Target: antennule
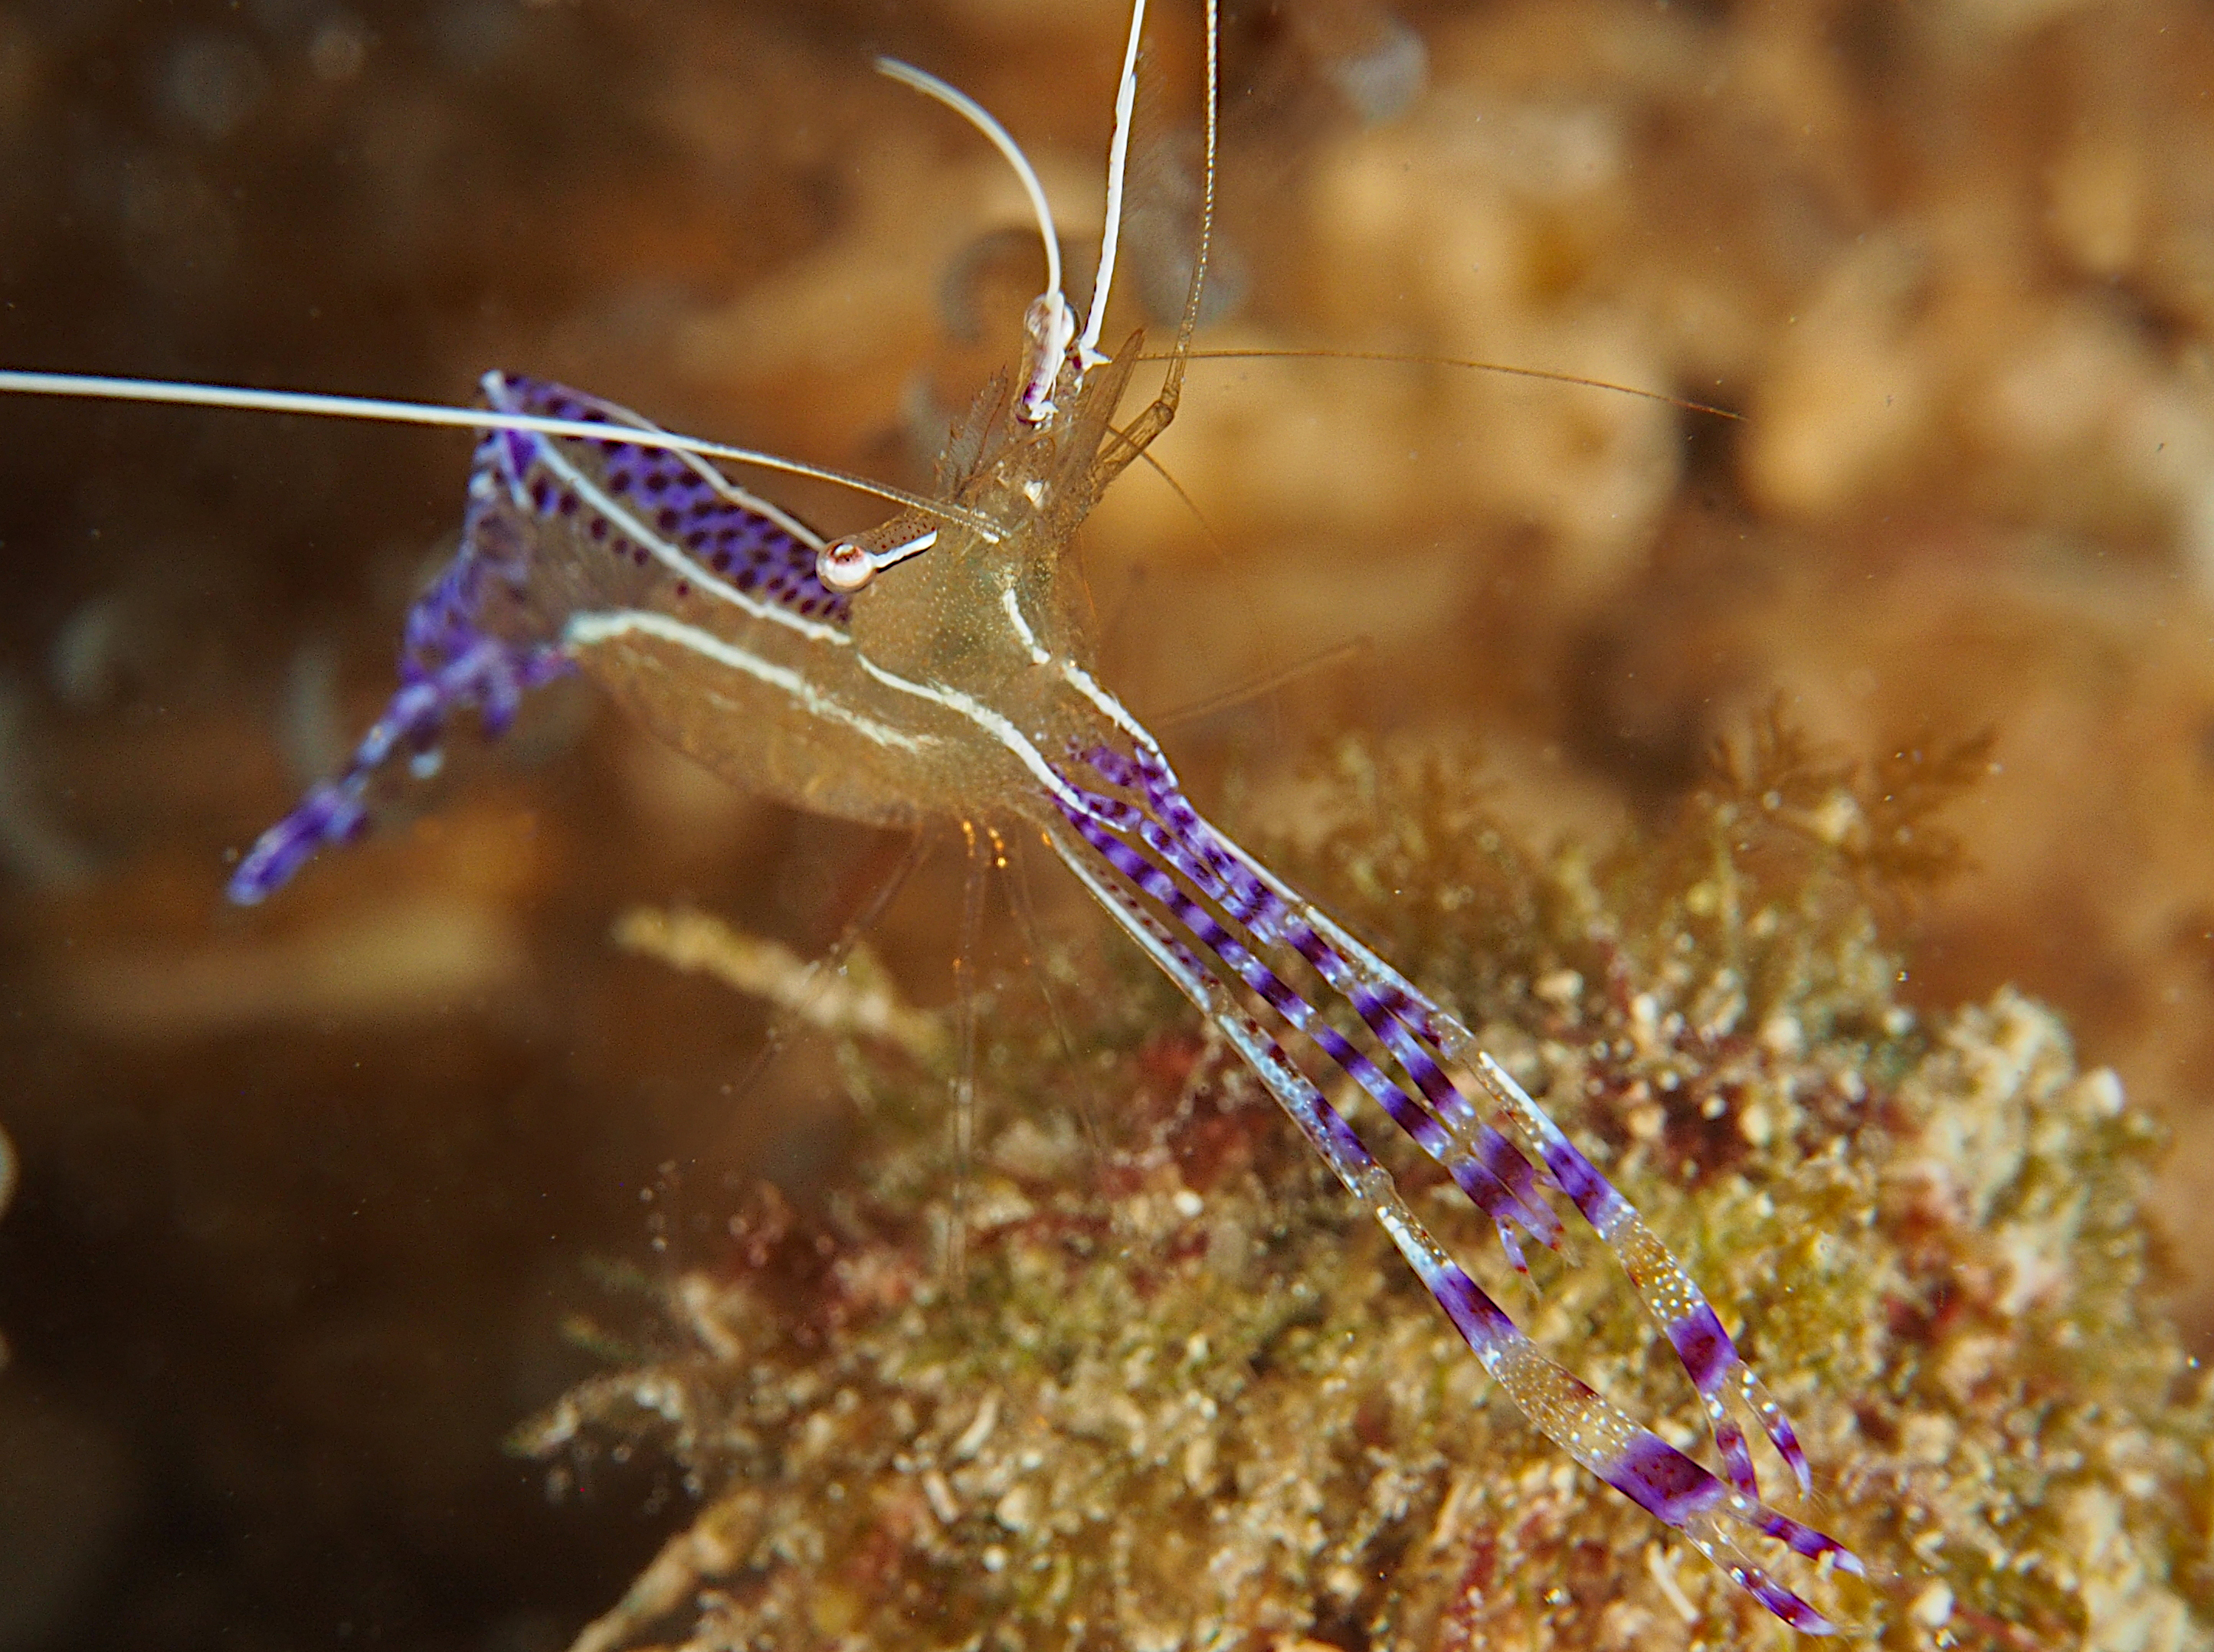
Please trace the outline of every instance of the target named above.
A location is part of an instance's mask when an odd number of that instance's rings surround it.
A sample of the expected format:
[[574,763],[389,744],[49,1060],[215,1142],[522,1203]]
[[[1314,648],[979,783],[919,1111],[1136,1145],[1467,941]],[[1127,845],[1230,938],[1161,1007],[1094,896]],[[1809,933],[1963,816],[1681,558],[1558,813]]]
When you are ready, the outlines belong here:
[[1130,131],[1134,114],[1137,64],[1146,8],[1144,0],[1134,0],[1129,33],[1116,101],[1116,121],[1110,143],[1106,209],[1101,253],[1086,326],[1076,346],[1079,374],[1108,360],[1097,348],[1103,328],[1118,247]]
[[906,490],[761,451],[671,433],[652,426],[609,424],[386,399],[152,380],[0,369],[0,394],[30,394],[341,418],[478,430],[510,430],[593,442],[618,439],[633,445],[763,468],[844,486],[971,529],[989,543],[999,543],[1002,532],[991,520],[950,502],[933,501]]
[[1047,270],[1046,287],[1024,319],[1031,344],[1018,411],[1027,423],[1042,424],[1053,415],[1050,396],[1075,332],[1074,320],[1062,291],[1062,272],[1059,241],[1049,205],[1035,168],[1003,125],[976,100],[930,73],[892,58],[880,57],[875,61],[878,71],[950,107],[995,146],[1014,170],[1030,201],[1043,247]]

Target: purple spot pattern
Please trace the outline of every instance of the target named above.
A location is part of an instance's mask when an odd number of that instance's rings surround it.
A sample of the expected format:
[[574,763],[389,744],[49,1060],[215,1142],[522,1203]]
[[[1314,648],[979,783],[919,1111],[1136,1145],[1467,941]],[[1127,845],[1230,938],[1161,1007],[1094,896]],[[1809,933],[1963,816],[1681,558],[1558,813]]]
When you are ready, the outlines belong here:
[[[474,707],[487,739],[508,728],[525,694],[575,669],[561,643],[566,622],[578,612],[618,607],[678,608],[710,599],[694,588],[710,579],[818,623],[843,626],[847,600],[818,582],[813,547],[774,519],[730,500],[682,457],[611,435],[600,442],[503,430],[486,434],[475,451],[460,545],[452,560],[410,610],[404,624],[394,693],[339,774],[315,784],[290,814],[263,833],[234,871],[227,892],[235,904],[254,905],[280,888],[317,850],[360,838],[395,760],[431,758],[456,711]],[[539,380],[488,375],[486,394],[495,410],[618,427],[637,422],[618,406]],[[555,461],[557,454],[629,517],[628,522],[596,507]],[[657,559],[642,540],[648,534],[692,559],[699,571],[691,576]]]
[[[776,604],[799,616],[844,628],[848,616],[848,597],[823,586],[816,575],[816,549],[772,518],[726,498],[702,470],[680,454],[615,438],[596,442],[505,432],[485,445],[529,443],[529,460],[507,466],[507,476],[523,480],[529,515],[537,521],[581,515],[597,521],[589,502],[575,497],[557,473],[537,461],[549,443],[576,466],[641,528],[694,561],[706,575],[758,600]],[[634,417],[617,405],[545,381],[514,375],[500,379],[498,405],[503,411],[585,423],[635,424]],[[602,533],[584,533],[609,557],[643,567],[653,559],[646,548],[614,521],[607,521]]]

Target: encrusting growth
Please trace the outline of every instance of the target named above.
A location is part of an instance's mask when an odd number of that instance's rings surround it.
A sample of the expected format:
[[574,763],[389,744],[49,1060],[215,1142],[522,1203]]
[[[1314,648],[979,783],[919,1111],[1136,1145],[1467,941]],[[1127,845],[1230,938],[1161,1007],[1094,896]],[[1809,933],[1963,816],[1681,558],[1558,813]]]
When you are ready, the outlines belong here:
[[[1156,984],[1128,974],[1093,991],[1088,1037],[1116,1053],[1099,1083],[1109,1147],[1095,1161],[1069,1111],[1064,1057],[1040,1017],[994,1019],[994,1093],[969,1193],[969,1286],[948,1295],[932,1248],[949,1198],[933,1079],[880,1044],[863,1061],[873,1099],[859,1156],[823,1206],[799,1212],[764,1186],[731,1222],[729,1241],[656,1290],[665,1314],[635,1367],[588,1383],[520,1436],[567,1484],[619,1442],[667,1452],[701,1508],[578,1652],[629,1646],[1703,1648],[1757,1644],[1766,1614],[1496,1405],[1385,1242],[1299,1149],[1220,1032],[1182,1017]],[[2214,1393],[2156,1312],[2140,1207],[2156,1136],[2105,1071],[2078,1071],[2057,1020],[2014,993],[1928,1024],[1902,1010],[1870,911],[1945,858],[1929,808],[1973,761],[1967,748],[1856,783],[1771,727],[1730,759],[1662,834],[1534,857],[1487,808],[1469,753],[1338,748],[1322,792],[1327,830],[1281,853],[1424,979],[1557,1113],[1563,1127],[1746,1319],[1742,1342],[1779,1374],[1813,1463],[1822,1522],[1848,1536],[1875,1582],[1853,1597],[1858,1629],[1884,1647],[2188,1652],[2214,1644],[2214,1577],[2205,1551]],[[1544,1341],[1575,1340],[1586,1376],[1689,1442],[1701,1414],[1604,1271],[1527,1258],[1545,1295],[1525,1322]],[[1394,1155],[1410,1205],[1465,1241],[1447,1173]],[[1909,827],[1930,852],[1920,873],[1887,869],[1867,826]]]

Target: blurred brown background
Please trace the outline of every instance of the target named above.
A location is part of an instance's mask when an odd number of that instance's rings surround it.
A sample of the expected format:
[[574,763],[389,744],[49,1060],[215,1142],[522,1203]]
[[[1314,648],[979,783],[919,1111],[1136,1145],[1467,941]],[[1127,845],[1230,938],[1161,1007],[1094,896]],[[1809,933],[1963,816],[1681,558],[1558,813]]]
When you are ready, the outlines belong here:
[[[2162,1192],[2185,1324],[2214,1348],[2214,16],[2201,4],[1987,0],[1443,4],[1287,0],[1229,8],[1215,345],[1413,351],[1575,373],[1720,405],[1735,424],[1630,397],[1453,370],[1323,361],[1196,365],[1183,420],[1156,451],[1204,518],[1141,472],[1101,510],[1083,545],[1115,685],[1240,822],[1284,825],[1298,753],[1334,730],[1480,729],[1508,800],[1544,839],[1667,808],[1709,741],[1772,700],[1849,758],[1997,729],[1996,771],[1957,812],[1975,867],[1897,920],[1914,993],[1936,1008],[2015,982],[2054,1003],[2176,1138]],[[610,949],[606,926],[627,902],[688,899],[806,948],[824,945],[898,858],[902,845],[733,796],[572,692],[554,693],[497,753],[462,740],[425,811],[250,914],[222,906],[223,863],[338,755],[383,695],[401,611],[456,527],[467,439],[282,418],[0,400],[0,1117],[21,1168],[0,1244],[0,1646],[555,1646],[610,1600],[684,1505],[651,1464],[556,1507],[499,1439],[591,1363],[559,1335],[599,1258],[651,1270],[723,1218],[752,1177],[835,1178],[837,1084],[806,1049],[752,1076],[759,1009]],[[1037,276],[1005,168],[949,116],[869,72],[885,51],[951,77],[1000,114],[1038,162],[1086,269],[1123,12],[1118,0],[936,0],[819,4],[22,1],[0,5],[0,362],[456,401],[493,365],[565,378],[677,426],[916,485],[945,419],[1007,356]],[[1121,317],[1174,310],[1197,197],[1198,18],[1177,3],[1155,19]],[[945,856],[889,914],[878,944],[914,997],[945,999],[957,869]],[[871,521],[867,502],[779,488],[831,527]],[[1286,688],[1222,709],[1212,698],[1322,654]]]

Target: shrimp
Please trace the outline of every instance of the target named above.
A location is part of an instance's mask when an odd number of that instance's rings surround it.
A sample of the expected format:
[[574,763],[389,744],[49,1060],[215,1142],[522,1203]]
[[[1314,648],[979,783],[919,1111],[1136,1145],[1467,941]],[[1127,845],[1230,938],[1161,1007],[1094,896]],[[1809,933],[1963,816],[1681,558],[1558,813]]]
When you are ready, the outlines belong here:
[[[1836,1625],[1746,1551],[1750,1533],[1829,1570],[1863,1570],[1844,1544],[1764,1503],[1740,1413],[1750,1413],[1806,1493],[1812,1471],[1789,1419],[1740,1356],[1715,1309],[1666,1244],[1465,1025],[1203,816],[1190,799],[1160,743],[1098,676],[1098,641],[1069,548],[1080,525],[1176,417],[1207,277],[1213,210],[1216,17],[1208,0],[1206,192],[1190,283],[1160,387],[1131,418],[1118,411],[1142,358],[1141,334],[1104,349],[1145,5],[1134,3],[1118,93],[1102,250],[1086,314],[1062,292],[1058,236],[1035,172],[999,123],[963,94],[905,64],[886,71],[961,113],[1013,165],[1036,215],[1049,280],[1026,315],[1024,359],[988,387],[949,441],[928,497],[662,430],[613,402],[529,376],[487,373],[482,411],[431,410],[326,398],[0,372],[0,391],[102,395],[479,427],[458,552],[406,618],[397,688],[345,766],[261,836],[229,879],[230,899],[248,905],[271,898],[315,854],[361,835],[382,791],[431,771],[456,716],[473,710],[488,737],[507,728],[527,695],[580,672],[657,735],[731,783],[805,811],[906,829],[950,820],[970,832],[1039,839],[1241,1058],[1356,1205],[1379,1225],[1486,1371],[1540,1433],[1691,1545],[1785,1625],[1816,1635]],[[1437,1239],[1324,1088],[1343,1081],[1368,1098],[1491,1222],[1508,1264],[1527,1277],[1525,1242],[1559,1246],[1563,1197],[1615,1255],[1698,1393],[1722,1465],[1719,1476],[1638,1423],[1541,1351]],[[901,507],[875,529],[832,538],[725,476],[718,460],[851,482]],[[1366,1040],[1337,1030],[1330,1011],[1349,1012]]]

